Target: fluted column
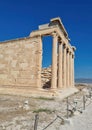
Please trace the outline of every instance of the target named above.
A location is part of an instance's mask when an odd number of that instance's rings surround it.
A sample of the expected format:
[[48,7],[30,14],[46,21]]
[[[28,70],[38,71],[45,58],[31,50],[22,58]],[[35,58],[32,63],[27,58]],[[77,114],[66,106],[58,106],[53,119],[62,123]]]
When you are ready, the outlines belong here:
[[74,88],[74,55],[72,55],[72,85]]
[[70,51],[69,58],[69,85],[71,88],[72,84],[72,53]]
[[64,69],[64,87],[66,87],[66,45],[64,43],[64,67],[63,65]]
[[62,41],[59,41],[59,51],[58,55],[59,59],[58,68],[58,87],[59,89],[62,88],[62,84],[63,86],[62,81],[62,55],[63,47],[62,49],[63,45]]
[[52,53],[52,74],[51,85],[51,89],[56,89],[57,87],[57,44],[58,40],[57,42],[58,38],[57,40],[57,34],[56,33],[52,33],[53,38],[53,42]]
[[71,55],[71,86],[72,88],[72,84],[73,80],[72,81],[73,77],[73,69],[72,58],[72,53]]
[[66,69],[67,73],[66,71],[67,75],[66,73],[67,80],[66,78],[67,82],[66,80],[66,86],[69,87],[69,48],[67,48],[67,60],[66,58],[67,65]]

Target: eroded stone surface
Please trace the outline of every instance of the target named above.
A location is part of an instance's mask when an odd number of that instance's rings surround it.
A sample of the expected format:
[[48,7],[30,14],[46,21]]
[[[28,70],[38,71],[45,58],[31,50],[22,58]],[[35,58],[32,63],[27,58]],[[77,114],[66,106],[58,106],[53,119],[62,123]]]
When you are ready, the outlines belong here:
[[39,64],[37,63],[37,59],[39,55],[37,52],[38,50],[39,52],[39,37],[37,38],[31,38],[12,41],[8,41],[5,43],[1,43],[0,46],[1,50],[0,48],[0,85],[13,85],[28,86],[37,87],[37,84],[38,76],[37,72],[39,68]]
[[[60,90],[64,88],[65,89],[73,88],[74,86],[74,55],[75,47],[70,45],[68,34],[64,27],[64,26],[60,18],[55,18],[50,20],[50,23],[46,24],[45,26],[43,25],[40,26],[39,30],[38,30],[31,32],[30,36],[25,38],[17,39],[0,43],[0,85],[5,86],[12,86],[16,88],[22,87],[21,88],[27,87],[32,89],[29,90],[43,90],[44,92],[43,88],[50,88],[50,91],[52,91],[56,93]],[[42,37],[47,36],[49,35],[52,36],[52,63],[51,67],[44,69],[42,69],[42,42]]]

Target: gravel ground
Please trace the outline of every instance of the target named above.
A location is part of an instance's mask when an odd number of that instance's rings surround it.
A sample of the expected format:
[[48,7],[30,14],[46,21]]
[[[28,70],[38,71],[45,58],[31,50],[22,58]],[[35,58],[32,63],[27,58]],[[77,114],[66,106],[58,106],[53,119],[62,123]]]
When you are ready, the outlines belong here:
[[[87,109],[81,114],[76,113],[78,114],[74,116],[70,112],[69,115],[73,117],[69,118],[69,122],[66,118],[66,116],[67,110],[66,112],[67,105],[67,101],[65,98],[64,100],[51,98],[42,98],[44,97],[36,98],[32,98],[17,96],[4,95],[0,95],[0,130],[34,130],[35,115],[38,114],[39,116],[38,125],[38,129],[36,130],[42,130],[57,117],[57,115],[64,118],[65,120],[65,122],[61,122],[63,121],[59,118],[57,118],[55,122],[46,129],[47,130],[91,130],[92,128],[92,119],[91,117],[92,113],[91,108],[92,106],[90,98],[89,100],[87,99],[86,103]],[[84,94],[88,94],[88,91],[87,86],[78,86],[79,92],[74,94],[68,98],[70,105],[69,104],[69,109],[72,110],[72,106],[74,106],[78,108],[76,109],[83,110],[83,96]],[[76,99],[77,101],[77,106],[76,103]],[[87,120],[88,119],[90,120]]]
[[71,122],[73,123],[63,125],[59,127],[59,130],[92,130],[92,104],[90,104],[83,113],[83,114],[78,115],[73,117],[72,119],[71,117]]

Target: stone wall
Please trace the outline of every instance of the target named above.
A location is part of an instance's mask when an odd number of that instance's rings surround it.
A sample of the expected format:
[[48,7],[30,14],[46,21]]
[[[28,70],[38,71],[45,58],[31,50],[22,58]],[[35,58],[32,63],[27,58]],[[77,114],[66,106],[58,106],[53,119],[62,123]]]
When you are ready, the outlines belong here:
[[35,87],[39,87],[41,81],[40,77],[41,63],[41,54],[42,52],[40,47],[39,47],[41,43],[41,39],[38,37],[33,37],[35,38],[28,37],[30,38],[25,38],[14,40],[4,42],[0,43],[0,85],[17,86],[26,86]]

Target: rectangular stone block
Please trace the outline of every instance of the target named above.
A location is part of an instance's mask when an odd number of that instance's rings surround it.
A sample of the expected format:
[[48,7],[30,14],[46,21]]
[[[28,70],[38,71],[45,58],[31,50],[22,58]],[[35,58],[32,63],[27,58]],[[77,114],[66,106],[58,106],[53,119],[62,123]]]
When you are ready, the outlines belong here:
[[36,81],[31,79],[30,77],[29,79],[23,78],[19,78],[17,79],[16,80],[16,85],[19,84],[17,85],[24,86],[29,86],[36,85]]

